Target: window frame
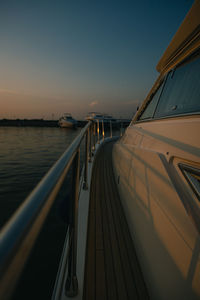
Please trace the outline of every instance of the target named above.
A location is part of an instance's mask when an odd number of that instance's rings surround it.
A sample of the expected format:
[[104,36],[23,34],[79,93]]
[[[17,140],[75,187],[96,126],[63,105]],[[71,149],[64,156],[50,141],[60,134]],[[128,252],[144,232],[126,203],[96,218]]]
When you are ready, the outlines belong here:
[[[163,91],[164,85],[165,87],[166,80],[168,76],[168,72],[164,77],[161,78],[158,84],[149,96],[145,103],[143,108],[142,109],[139,113],[137,117],[137,118],[136,122],[146,122],[151,120],[155,120],[154,117],[155,112],[161,96]],[[157,92],[158,91],[162,84],[163,84],[163,86],[161,90],[160,95],[155,108],[153,114],[153,116],[145,119],[140,119],[140,118],[149,105],[153,99],[154,96]]]
[[[189,63],[193,60],[194,60],[199,56],[200,58],[200,49],[199,49],[193,53],[188,57],[187,57],[173,68],[170,69],[160,80],[158,84],[155,89],[153,89],[151,94],[149,95],[147,100],[142,109],[138,114],[135,121],[131,124],[137,123],[150,122],[158,120],[175,118],[180,117],[191,116],[200,114],[200,110],[199,112],[192,112],[180,113],[171,115],[156,117],[154,117],[155,115],[156,110],[163,92],[168,76],[170,76],[170,72],[172,77],[176,69],[177,69],[184,65]],[[150,103],[156,93],[162,84],[164,80],[164,83],[156,106],[154,110],[153,116],[149,118],[144,119],[140,119],[140,118]]]

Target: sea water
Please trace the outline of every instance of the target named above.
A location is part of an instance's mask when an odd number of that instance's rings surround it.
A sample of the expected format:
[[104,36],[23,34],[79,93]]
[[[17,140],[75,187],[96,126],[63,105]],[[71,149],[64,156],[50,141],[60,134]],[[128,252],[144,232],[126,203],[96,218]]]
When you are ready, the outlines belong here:
[[[2,227],[51,167],[68,147],[81,130],[80,128],[74,130],[65,128],[25,127],[0,127],[0,224]],[[66,195],[69,195],[70,189],[70,177],[64,187],[64,192],[55,202],[34,247],[17,288],[14,294],[14,299],[50,299],[55,281],[66,232],[68,225],[63,210],[65,207],[64,203],[68,200]]]
[[58,159],[71,143],[78,134],[81,129],[54,128],[40,127],[41,128],[33,127],[0,127],[0,225],[2,226],[33,189],[50,168]]

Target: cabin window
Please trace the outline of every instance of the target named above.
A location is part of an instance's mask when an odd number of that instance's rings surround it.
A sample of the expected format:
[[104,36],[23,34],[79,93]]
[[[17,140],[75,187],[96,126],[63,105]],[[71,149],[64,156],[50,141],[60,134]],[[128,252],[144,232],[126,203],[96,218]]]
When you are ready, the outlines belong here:
[[150,101],[148,102],[146,107],[140,116],[139,120],[151,119],[153,117],[156,107],[158,103],[158,99],[159,100],[163,85],[163,83],[162,83],[155,93],[151,96]]
[[155,112],[154,118],[157,118],[169,116],[190,113],[196,113],[200,112],[200,55],[194,60],[193,60],[188,63],[186,63],[174,70],[169,73],[161,96]]

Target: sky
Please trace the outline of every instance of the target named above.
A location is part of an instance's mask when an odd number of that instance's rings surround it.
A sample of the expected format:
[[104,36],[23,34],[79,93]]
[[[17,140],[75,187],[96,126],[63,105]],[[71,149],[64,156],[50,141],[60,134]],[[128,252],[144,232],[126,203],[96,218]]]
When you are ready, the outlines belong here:
[[144,99],[158,76],[156,66],[158,62],[193,3],[193,0],[145,0],[141,1],[115,0],[90,0],[56,0],[52,1],[24,0],[0,0],[0,118],[31,118],[58,119],[64,113],[69,112],[78,119],[83,119],[89,111],[94,111],[111,114],[116,117],[132,118],[136,108]]

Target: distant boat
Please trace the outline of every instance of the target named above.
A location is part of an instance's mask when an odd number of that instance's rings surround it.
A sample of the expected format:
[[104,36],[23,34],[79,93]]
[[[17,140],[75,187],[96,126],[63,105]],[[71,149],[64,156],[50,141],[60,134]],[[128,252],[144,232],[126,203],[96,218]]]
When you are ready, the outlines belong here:
[[86,115],[86,120],[88,120],[99,121],[97,120],[102,121],[105,123],[111,123],[109,122],[115,123],[117,120],[110,115],[106,114],[104,114],[96,112],[89,112],[87,116]]
[[103,120],[104,119],[104,115],[100,113],[96,112],[89,112],[85,119],[89,121],[94,120],[92,121]]
[[77,125],[77,120],[74,119],[70,113],[66,113],[59,119],[58,123],[60,127],[71,128],[75,128]]

